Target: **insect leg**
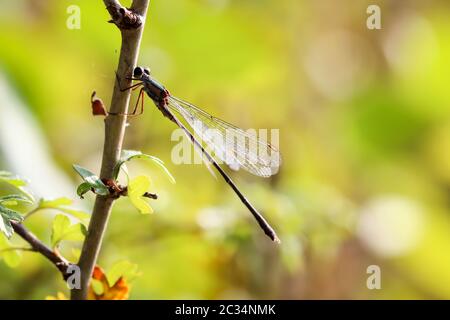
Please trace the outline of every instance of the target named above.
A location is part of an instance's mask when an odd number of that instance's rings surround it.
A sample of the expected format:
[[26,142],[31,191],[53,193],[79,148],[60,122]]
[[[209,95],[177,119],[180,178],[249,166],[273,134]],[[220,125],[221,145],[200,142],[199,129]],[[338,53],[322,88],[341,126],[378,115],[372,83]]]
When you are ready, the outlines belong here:
[[[140,115],[143,113],[144,109],[144,88],[141,88],[134,108],[132,112],[130,113],[113,113],[109,112],[108,115],[117,115],[133,117],[134,116]],[[141,108],[139,113],[137,113],[137,109],[139,104],[140,99],[141,101]]]

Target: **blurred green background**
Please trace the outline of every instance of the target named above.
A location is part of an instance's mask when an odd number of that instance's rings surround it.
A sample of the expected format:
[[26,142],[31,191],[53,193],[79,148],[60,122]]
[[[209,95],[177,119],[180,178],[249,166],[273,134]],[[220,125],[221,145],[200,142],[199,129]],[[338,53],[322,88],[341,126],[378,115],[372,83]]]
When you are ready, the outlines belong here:
[[[163,159],[178,182],[173,186],[155,166],[139,160],[129,166],[131,175],[149,174],[160,199],[151,202],[156,214],[140,215],[125,198],[116,202],[98,264],[105,268],[122,259],[138,264],[142,275],[132,282],[130,299],[226,299],[230,298],[287,299],[337,298],[352,299],[450,299],[450,93],[450,3],[446,1],[415,1],[183,0],[153,0],[150,7],[138,64],[151,67],[153,75],[175,94],[242,128],[280,128],[280,149],[284,160],[279,174],[267,180],[242,172],[231,174],[242,190],[273,224],[283,242],[279,246],[270,243],[226,184],[213,178],[201,165],[173,165],[170,160],[173,143],[170,138],[173,127],[147,98],[145,115],[129,121],[124,148],[139,150]],[[121,38],[100,0],[0,0],[0,168],[30,179],[30,188],[36,196],[77,198],[75,190],[80,180],[71,167],[74,162],[99,173],[103,140],[103,119],[91,117],[89,98],[93,90],[109,105]],[[37,254],[24,252],[21,264],[13,270],[0,261],[0,299],[41,299],[60,291],[68,291],[55,268]],[[37,214],[25,224],[48,243],[50,235],[51,213]],[[367,30],[367,5],[376,3],[381,7],[382,30]],[[369,290],[366,285],[368,265],[381,267],[381,290]],[[81,8],[81,28],[72,30],[65,27],[70,4]],[[94,198],[89,195],[75,206],[89,212]]]

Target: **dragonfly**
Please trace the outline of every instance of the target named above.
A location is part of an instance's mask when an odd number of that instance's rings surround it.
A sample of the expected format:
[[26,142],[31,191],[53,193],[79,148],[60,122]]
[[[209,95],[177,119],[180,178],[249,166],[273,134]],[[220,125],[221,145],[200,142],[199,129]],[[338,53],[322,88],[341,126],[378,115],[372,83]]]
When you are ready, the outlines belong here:
[[[281,162],[280,153],[274,146],[225,121],[215,117],[203,110],[190,103],[171,95],[166,88],[152,77],[150,69],[138,66],[134,68],[132,77],[126,79],[139,81],[121,91],[140,89],[134,109],[131,113],[119,115],[135,116],[144,113],[144,93],[150,98],[163,115],[178,126],[184,133],[193,145],[195,150],[200,153],[209,170],[214,174],[211,170],[211,165],[217,170],[224,180],[232,189],[256,220],[263,231],[273,241],[279,243],[280,241],[276,233],[267,221],[240,191],[234,182],[218,163],[217,158],[225,163],[232,169],[236,170],[241,168],[257,176],[269,177],[277,173]],[[206,149],[196,136],[176,116],[181,116],[206,145]],[[248,147],[251,144],[264,152],[252,152]],[[232,141],[227,137],[230,132],[237,139]],[[215,135],[210,134],[212,128]],[[214,152],[214,156],[210,153]],[[138,112],[139,102],[140,107]]]

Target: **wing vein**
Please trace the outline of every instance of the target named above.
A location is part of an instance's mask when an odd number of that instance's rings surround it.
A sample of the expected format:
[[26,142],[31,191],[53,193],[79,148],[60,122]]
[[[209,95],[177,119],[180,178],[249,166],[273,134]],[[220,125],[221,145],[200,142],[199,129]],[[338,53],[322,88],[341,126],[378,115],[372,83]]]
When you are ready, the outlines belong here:
[[168,102],[168,107],[182,116],[189,125],[207,146],[213,155],[225,163],[233,170],[238,170],[241,168],[253,174],[264,177],[268,177],[278,172],[281,161],[280,155],[277,149],[273,146],[265,141],[258,139],[256,135],[256,131],[251,134],[233,125],[213,116],[193,105],[178,98],[171,96]]

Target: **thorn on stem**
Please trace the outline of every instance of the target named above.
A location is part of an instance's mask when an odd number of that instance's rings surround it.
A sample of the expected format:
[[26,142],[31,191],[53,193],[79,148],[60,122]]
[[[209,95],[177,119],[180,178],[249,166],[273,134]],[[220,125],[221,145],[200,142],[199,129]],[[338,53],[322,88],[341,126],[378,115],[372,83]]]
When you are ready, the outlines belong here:
[[96,96],[96,91],[93,91],[92,95],[91,96],[91,101],[92,113],[94,116],[99,115],[107,116],[107,112],[106,109],[102,100]]

